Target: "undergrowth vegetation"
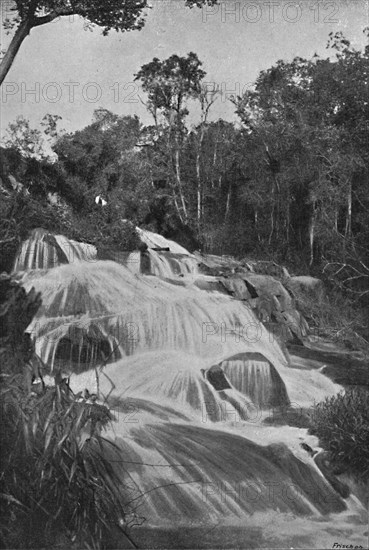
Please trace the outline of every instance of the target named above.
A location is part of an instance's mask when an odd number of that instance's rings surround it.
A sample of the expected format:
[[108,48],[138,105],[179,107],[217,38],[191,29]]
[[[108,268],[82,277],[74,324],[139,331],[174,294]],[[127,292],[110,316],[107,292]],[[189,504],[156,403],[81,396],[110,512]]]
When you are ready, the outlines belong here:
[[0,349],[2,385],[0,404],[1,423],[0,446],[1,467],[0,488],[0,505],[1,509],[0,532],[1,548],[48,548],[57,545],[63,548],[102,548],[111,542],[112,535],[129,536],[126,531],[129,525],[138,521],[130,506],[125,485],[126,480],[116,465],[125,461],[118,446],[101,435],[101,430],[113,417],[106,406],[74,394],[63,377],[56,375],[54,385],[45,386],[43,382],[44,367],[34,352],[31,339],[24,330],[40,305],[40,297],[33,291],[27,293],[6,275],[0,279]]
[[369,358],[369,326],[366,306],[349,296],[343,291],[339,289],[329,288],[328,291],[324,290],[318,296],[313,294],[303,293],[294,293],[297,307],[307,321],[311,330],[312,335],[326,338],[350,350],[357,350]]
[[359,387],[346,390],[317,404],[310,419],[310,432],[318,437],[322,446],[329,451],[332,466],[342,472],[352,473],[358,480],[369,481],[369,410],[368,403],[369,393],[367,389]]
[[68,238],[93,244],[98,247],[106,247],[120,250],[131,251],[138,248],[140,241],[135,229],[134,223],[122,220],[117,210],[109,207],[91,206],[90,211],[83,214],[77,212],[63,200],[59,198],[55,204],[51,204],[44,196],[35,196],[22,192],[0,189],[0,271],[11,271],[18,248],[22,241],[26,239],[32,229],[42,228],[56,234],[62,234]]

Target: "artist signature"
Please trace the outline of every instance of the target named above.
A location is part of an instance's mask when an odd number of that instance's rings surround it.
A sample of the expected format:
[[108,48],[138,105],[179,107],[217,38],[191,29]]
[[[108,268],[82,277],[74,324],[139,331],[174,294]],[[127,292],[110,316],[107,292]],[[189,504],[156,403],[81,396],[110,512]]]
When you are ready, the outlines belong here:
[[334,549],[363,549],[364,547],[360,545],[344,544],[339,543],[335,542],[332,547]]

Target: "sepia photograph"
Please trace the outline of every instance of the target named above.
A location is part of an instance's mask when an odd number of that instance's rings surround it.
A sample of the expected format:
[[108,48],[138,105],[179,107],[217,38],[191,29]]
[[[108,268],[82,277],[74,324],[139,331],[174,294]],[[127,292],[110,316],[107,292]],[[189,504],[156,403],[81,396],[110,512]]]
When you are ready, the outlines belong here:
[[0,0],[0,548],[6,550],[128,550],[369,549],[369,0]]

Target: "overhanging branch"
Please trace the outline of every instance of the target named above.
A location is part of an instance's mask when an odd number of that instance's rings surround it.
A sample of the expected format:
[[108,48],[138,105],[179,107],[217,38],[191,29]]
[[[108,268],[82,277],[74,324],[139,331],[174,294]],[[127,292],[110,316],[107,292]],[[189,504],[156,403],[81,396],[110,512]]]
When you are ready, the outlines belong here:
[[44,16],[34,17],[32,21],[31,26],[32,28],[40,26],[49,23],[58,18],[63,16],[80,15],[84,15],[81,13],[77,13],[77,11],[71,8],[70,9],[56,10],[55,10]]

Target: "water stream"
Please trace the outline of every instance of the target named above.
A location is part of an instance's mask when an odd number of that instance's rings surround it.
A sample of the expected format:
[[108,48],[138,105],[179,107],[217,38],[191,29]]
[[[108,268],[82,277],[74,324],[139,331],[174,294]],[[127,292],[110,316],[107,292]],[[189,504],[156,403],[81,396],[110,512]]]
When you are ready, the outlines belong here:
[[[137,514],[146,518],[145,527],[133,529],[132,534],[143,545],[154,539],[158,545],[201,547],[199,536],[211,547],[332,547],[335,542],[367,546],[366,512],[356,497],[342,498],[324,477],[310,456],[300,445],[303,441],[316,448],[318,442],[302,428],[267,424],[264,419],[292,407],[299,410],[338,392],[341,388],[317,370],[291,365],[273,335],[258,321],[248,304],[218,291],[209,292],[199,288],[197,262],[185,249],[149,232],[140,232],[141,239],[149,246],[154,275],[144,275],[117,262],[97,259],[93,247],[57,236],[50,238],[37,231],[22,246],[14,267],[26,289],[33,287],[42,293],[43,305],[28,330],[36,336],[36,351],[45,362],[71,376],[71,386],[76,391],[87,388],[109,402],[116,419],[107,435],[115,440],[123,451],[124,460],[114,464],[120,471],[127,502],[137,503]],[[163,252],[153,248],[170,248]]]

